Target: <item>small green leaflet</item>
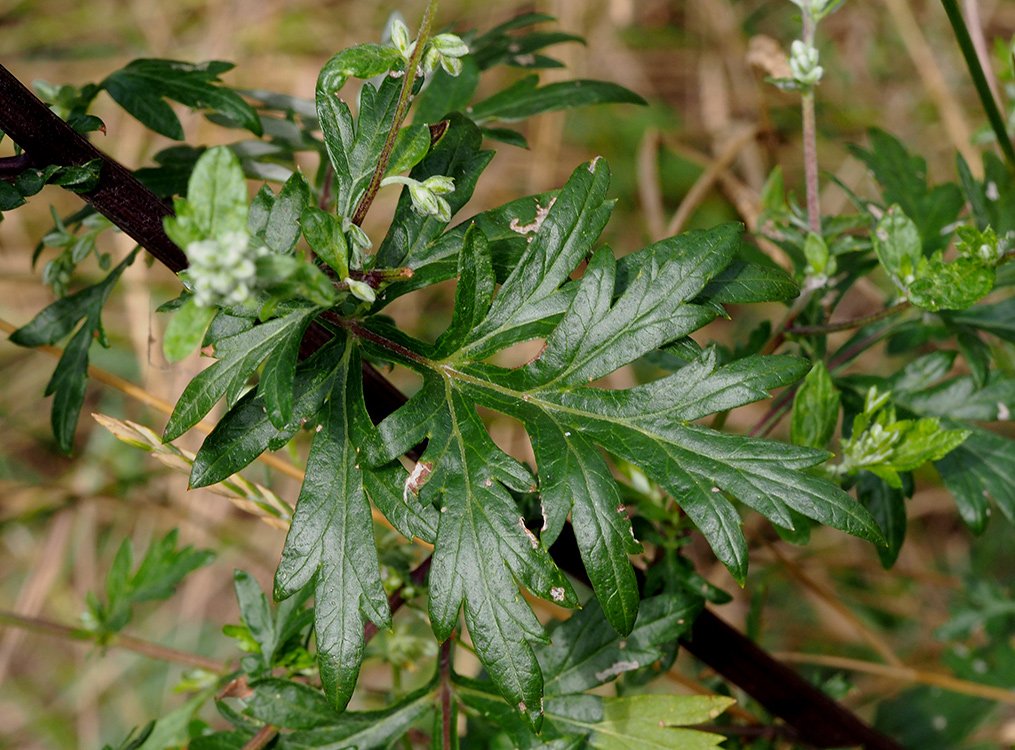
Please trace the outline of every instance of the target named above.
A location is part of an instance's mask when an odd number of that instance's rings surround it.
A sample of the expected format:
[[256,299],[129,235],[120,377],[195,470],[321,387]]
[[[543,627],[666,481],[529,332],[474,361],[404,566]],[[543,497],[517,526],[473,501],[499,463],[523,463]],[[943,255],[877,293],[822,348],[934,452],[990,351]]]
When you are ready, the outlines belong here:
[[255,669],[244,668],[248,672],[257,674],[270,670],[278,663],[294,657],[297,653],[301,656],[305,655],[303,640],[306,630],[313,621],[313,611],[304,607],[313,590],[308,586],[293,596],[278,604],[273,612],[259,584],[246,571],[236,570],[234,574],[234,585],[240,610],[243,626],[225,626],[224,632],[245,642],[248,638],[255,646],[257,665]]
[[[487,241],[477,227],[466,232],[458,258],[460,275],[452,323],[432,346],[414,341],[375,319],[352,329],[370,345],[371,352],[420,371],[425,382],[413,399],[378,425],[379,447],[369,449],[371,463],[386,463],[426,437],[429,443],[405,492],[440,510],[428,606],[435,632],[443,641],[457,624],[461,605],[477,651],[498,689],[536,725],[543,679],[528,641],[542,639],[541,629],[515,591],[518,582],[542,597],[568,606],[574,595],[545,552],[570,513],[582,557],[608,621],[619,633],[629,632],[637,617],[638,592],[627,556],[638,549],[619,492],[599,448],[640,467],[675,497],[735,576],[742,581],[747,569],[747,549],[732,498],[737,498],[784,528],[793,528],[793,512],[875,541],[882,538],[874,521],[862,507],[833,484],[801,471],[826,459],[824,452],[715,432],[690,423],[709,414],[764,398],[769,389],[796,381],[807,365],[793,357],[749,357],[722,368],[712,350],[670,377],[620,392],[594,388],[593,382],[665,344],[685,337],[718,315],[717,305],[694,302],[732,261],[740,241],[740,227],[729,225],[665,240],[642,251],[617,291],[618,264],[606,248],[593,253],[581,282],[570,285],[570,274],[587,255],[609,218],[608,167],[599,159],[577,168],[527,242],[518,263],[493,297],[495,279]],[[522,420],[533,441],[544,515],[540,538],[528,528],[508,490],[527,492],[536,486],[529,470],[494,447],[475,411],[478,404]],[[545,336],[545,351],[527,366],[508,371],[483,361],[512,342]]]
[[130,540],[124,540],[118,550],[106,579],[106,593],[104,602],[92,593],[87,598],[88,610],[85,616],[86,626],[103,639],[121,630],[131,619],[135,605],[145,602],[169,598],[184,577],[198,568],[208,564],[213,560],[215,554],[207,550],[196,550],[189,546],[177,548],[178,531],[174,529],[161,539],[152,543],[137,568],[133,569],[134,553]]
[[100,84],[118,104],[147,127],[173,140],[183,140],[184,135],[181,123],[165,99],[173,100],[194,109],[206,109],[223,116],[233,123],[257,135],[263,133],[257,112],[234,91],[220,84],[219,75],[233,68],[231,63],[216,61],[194,64],[162,59],[137,59],[110,75]]
[[20,346],[31,347],[56,344],[64,337],[83,319],[83,323],[68,343],[46,388],[45,395],[54,395],[51,419],[53,434],[61,450],[69,454],[72,450],[74,434],[84,400],[89,358],[88,353],[93,339],[97,337],[105,345],[101,319],[102,308],[120,275],[133,261],[137,253],[136,249],[113,269],[103,281],[57,301],[45,308],[31,321],[10,336],[10,341]]
[[315,629],[321,677],[326,694],[336,709],[343,709],[352,695],[362,658],[364,619],[369,619],[381,628],[390,626],[390,609],[381,582],[370,508],[363,486],[363,473],[360,467],[359,446],[365,442],[364,432],[370,424],[363,402],[359,356],[355,345],[347,342],[342,362],[335,376],[331,394],[321,416],[321,427],[315,436],[295,512],[275,578],[275,598],[281,600],[294,594],[315,579]]
[[793,444],[814,448],[824,449],[832,438],[838,419],[840,395],[826,366],[822,361],[818,361],[812,368],[801,385],[794,400],[791,423],[791,435]]
[[995,281],[995,272],[992,266],[974,256],[964,256],[946,263],[938,250],[930,258],[924,256],[923,245],[917,226],[897,205],[892,205],[878,225],[873,236],[874,249],[883,267],[887,270],[896,286],[917,306],[930,311],[964,309],[969,307],[992,291]]
[[[669,750],[677,746],[683,750],[704,750],[717,747],[726,739],[720,735],[678,727],[710,722],[736,701],[731,698],[716,696],[640,695],[634,696],[602,699],[602,719],[591,726],[590,747],[600,750]],[[571,718],[569,722],[581,726],[589,726],[580,720]],[[561,723],[566,723],[569,719],[563,718]]]

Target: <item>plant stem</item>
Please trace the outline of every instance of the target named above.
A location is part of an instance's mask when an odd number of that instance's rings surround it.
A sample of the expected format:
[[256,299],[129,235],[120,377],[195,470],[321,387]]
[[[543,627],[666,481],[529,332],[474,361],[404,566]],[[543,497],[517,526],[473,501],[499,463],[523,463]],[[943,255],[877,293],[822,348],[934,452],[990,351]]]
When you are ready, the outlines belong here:
[[[113,647],[125,649],[158,660],[172,662],[217,673],[226,672],[226,666],[220,662],[195,654],[178,650],[121,633],[114,636],[108,645]],[[72,640],[96,643],[96,635],[86,629],[67,626],[47,619],[27,616],[0,610],[0,626],[16,627],[30,632]]]
[[908,300],[904,300],[882,310],[869,315],[838,322],[821,325],[799,326],[794,326],[788,329],[787,333],[799,335],[819,335],[843,331],[866,326],[899,313],[909,308],[911,304]]
[[[819,182],[816,131],[815,97],[813,87],[803,93],[801,102],[803,146],[808,223],[811,231],[820,236],[822,231],[819,198]],[[807,0],[802,8],[803,40],[808,47],[814,47],[815,25],[810,12],[811,3]]]
[[243,745],[242,750],[263,750],[279,733],[277,728],[269,724],[262,727],[248,742]]
[[[431,557],[427,556],[419,565],[410,572],[410,581],[416,586],[421,586],[425,583],[431,564]],[[406,601],[402,593],[404,589],[400,588],[392,593],[388,598],[388,606],[392,614],[402,607]],[[373,623],[369,621],[364,625],[364,640],[369,641],[378,633],[378,627]]]
[[441,750],[453,750],[452,703],[451,659],[454,640],[453,635],[441,644],[439,658],[441,715]]
[[963,16],[956,0],[941,0],[943,5],[983,107],[999,145],[1006,158],[1010,170],[1015,171],[1015,146],[1008,135],[1004,120],[989,84]]
[[433,17],[436,12],[438,0],[429,0],[417,37],[415,46],[407,64],[402,88],[393,120],[385,141],[376,167],[366,191],[356,208],[352,220],[355,225],[360,226],[375,198],[388,165],[401,125],[407,114],[416,80],[418,67],[428,38]]
[[920,670],[902,665],[887,665],[839,656],[790,652],[775,654],[781,660],[794,663],[808,664],[871,674],[905,682],[932,685],[957,693],[974,696],[1015,706],[1015,694],[1010,690],[957,678],[948,675]]

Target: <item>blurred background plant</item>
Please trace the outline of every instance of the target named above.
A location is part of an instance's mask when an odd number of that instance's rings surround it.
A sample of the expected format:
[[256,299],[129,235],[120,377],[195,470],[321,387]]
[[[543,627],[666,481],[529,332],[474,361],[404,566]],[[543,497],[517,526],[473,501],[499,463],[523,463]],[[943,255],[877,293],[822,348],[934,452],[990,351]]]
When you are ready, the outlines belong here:
[[[57,451],[38,395],[54,364],[46,354],[0,344],[0,441],[1,607],[37,621],[0,633],[0,748],[113,747],[134,727],[186,705],[203,687],[200,664],[180,664],[140,647],[99,649],[43,635],[44,621],[94,630],[127,605],[131,634],[216,663],[234,657],[242,634],[222,627],[239,622],[232,570],[242,567],[268,590],[285,534],[234,506],[261,507],[260,517],[281,518],[295,497],[299,478],[259,464],[247,475],[258,484],[225,491],[235,505],[205,489],[188,492],[177,454],[155,462],[83,418],[73,462]],[[649,108],[601,108],[543,115],[522,125],[530,149],[502,145],[469,207],[477,210],[561,185],[576,164],[600,153],[613,165],[617,211],[604,239],[622,254],[673,232],[737,218],[759,231],[766,216],[765,185],[776,164],[799,204],[804,200],[799,95],[769,86],[765,77],[781,78],[798,24],[793,4],[768,0],[589,0],[517,4],[443,0],[438,26],[450,19],[467,28],[488,28],[525,9],[553,14],[561,29],[587,38],[553,48],[572,76],[623,83],[650,101]],[[758,528],[747,529],[755,563],[747,588],[740,590],[702,544],[689,551],[708,581],[734,594],[721,616],[794,662],[827,691],[902,738],[908,748],[998,747],[1015,743],[1013,702],[976,685],[1014,686],[1011,527],[993,522],[976,538],[961,524],[951,499],[928,469],[908,507],[909,531],[894,568],[886,572],[872,546],[819,528],[808,548],[772,541]],[[319,68],[334,51],[377,35],[393,11],[416,12],[404,2],[202,2],[23,0],[0,9],[0,56],[19,79],[56,85],[96,81],[137,57],[234,61],[238,68],[222,75],[231,86],[312,97]],[[978,145],[993,140],[944,13],[938,2],[853,2],[822,21],[819,46],[823,75],[816,106],[825,216],[878,194],[867,165],[849,146],[867,144],[867,128],[882,127],[926,159],[932,183],[955,179],[955,152],[979,169]],[[93,365],[109,374],[89,386],[85,408],[161,430],[170,403],[205,362],[196,355],[171,368],[161,355],[163,319],[153,311],[179,287],[167,270],[135,262],[104,317],[112,347],[93,350]],[[106,254],[118,262],[132,249],[129,239],[108,232],[94,245],[51,232],[50,202],[62,216],[81,205],[72,195],[50,189],[0,223],[0,316],[7,331],[28,321],[66,281],[71,256],[79,280],[98,281]],[[106,577],[124,537],[133,540],[137,558],[178,527],[180,544],[215,550],[215,560],[188,576],[168,603],[129,599],[130,587],[107,592]],[[414,617],[372,642],[361,680],[361,709],[424,672],[419,663],[436,657],[422,617]],[[175,142],[146,130],[101,94],[93,109],[106,127],[91,137],[100,148],[135,168]],[[1015,4],[984,0],[965,4],[976,12],[997,88],[1015,102],[1010,40],[1015,32]],[[388,309],[401,325],[430,341],[447,325],[453,286],[445,284],[405,298]],[[705,329],[706,337],[731,347],[746,341],[764,320],[782,317],[781,307],[753,305]],[[682,652],[669,686],[678,691],[731,690]],[[177,108],[189,142],[214,145],[232,134]],[[514,455],[526,456],[529,443],[511,420],[490,414],[492,435]],[[405,577],[408,563],[381,530],[382,563],[393,587]],[[838,308],[843,319],[867,314],[878,304],[862,287]],[[766,412],[762,403],[729,414],[727,430],[747,432]],[[863,356],[857,368],[885,375],[898,368],[880,347]],[[789,263],[780,246],[762,239],[759,247],[780,265]],[[1001,340],[994,355],[1015,370],[1015,349]],[[777,741],[747,737],[726,746],[777,747]],[[613,388],[637,383],[639,371],[611,375]],[[734,689],[744,710],[764,720],[759,708]],[[410,391],[419,384],[397,370],[398,385]],[[30,261],[42,236],[47,238],[34,270]],[[378,200],[395,202],[397,191],[382,192]],[[288,456],[299,464],[305,441]],[[209,560],[183,555],[193,568]]]

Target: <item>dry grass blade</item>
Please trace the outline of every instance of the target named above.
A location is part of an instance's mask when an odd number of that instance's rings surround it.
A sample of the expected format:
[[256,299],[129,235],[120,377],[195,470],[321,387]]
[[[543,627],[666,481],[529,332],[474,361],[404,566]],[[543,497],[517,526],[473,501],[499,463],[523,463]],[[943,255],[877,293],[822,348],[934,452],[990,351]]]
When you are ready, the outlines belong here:
[[[233,474],[230,478],[207,488],[212,492],[227,497],[240,509],[258,518],[265,523],[276,528],[288,529],[292,516],[292,508],[268,488]],[[145,426],[129,421],[121,420],[102,414],[92,414],[94,419],[120,441],[148,452],[167,467],[189,475],[196,454],[181,449],[170,443],[163,443],[157,434]]]
[[823,666],[876,675],[908,683],[917,683],[939,687],[950,691],[1008,704],[1015,705],[1015,691],[969,681],[942,674],[920,670],[902,665],[885,665],[844,657],[793,652],[775,653],[776,658],[788,662]]

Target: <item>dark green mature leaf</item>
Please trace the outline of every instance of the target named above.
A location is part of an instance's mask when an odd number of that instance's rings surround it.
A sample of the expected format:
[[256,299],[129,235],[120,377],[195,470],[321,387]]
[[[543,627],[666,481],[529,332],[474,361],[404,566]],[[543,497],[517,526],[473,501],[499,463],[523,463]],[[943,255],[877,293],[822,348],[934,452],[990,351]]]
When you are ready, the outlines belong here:
[[905,538],[907,526],[907,517],[905,503],[906,495],[912,493],[912,480],[904,477],[903,488],[894,488],[882,479],[868,472],[862,472],[857,483],[857,498],[876,520],[888,545],[876,548],[884,569],[889,569],[895,564]]
[[255,111],[237,93],[221,84],[219,75],[231,69],[233,64],[217,61],[194,64],[162,59],[137,59],[110,75],[100,84],[124,109],[150,129],[175,140],[183,140],[184,134],[179,119],[164,100],[171,99],[194,109],[206,109],[221,115],[257,135],[262,133],[260,120]]
[[956,221],[964,203],[961,192],[955,184],[948,183],[932,187],[928,186],[926,161],[921,157],[910,154],[898,139],[880,129],[869,130],[870,151],[854,146],[852,151],[870,167],[882,188],[886,204],[898,204],[913,221],[918,229],[924,254],[928,254],[946,247],[951,233],[943,230]]
[[266,678],[250,684],[254,694],[245,699],[245,713],[265,723],[288,729],[312,729],[333,724],[343,715],[332,706],[321,692],[303,684],[275,678]]
[[51,422],[54,435],[61,450],[71,453],[74,434],[84,400],[88,366],[88,352],[93,339],[98,335],[102,341],[101,311],[116,282],[137,255],[137,249],[113,269],[103,281],[53,303],[43,310],[31,321],[10,335],[10,341],[20,346],[30,347],[55,344],[66,335],[84,318],[83,323],[66,347],[46,388],[45,395],[54,395]]
[[963,427],[970,430],[971,434],[964,442],[935,464],[946,486],[954,494],[962,520],[976,533],[982,533],[989,519],[990,512],[989,501],[993,500],[1009,522],[1015,523],[1015,441],[994,433],[962,423],[948,423],[950,427]]
[[393,742],[404,734],[424,715],[434,707],[434,685],[429,685],[413,692],[382,710],[365,712],[344,712],[330,724],[311,729],[292,732],[281,736],[277,747],[282,750],[370,750],[391,747]]
[[512,86],[472,106],[468,114],[479,123],[494,121],[517,121],[542,113],[597,104],[619,103],[646,104],[643,98],[626,88],[613,83],[591,80],[576,80],[552,83],[542,87],[538,87],[538,76],[532,75],[522,79]]
[[[573,596],[544,551],[570,513],[582,557],[609,623],[624,634],[636,623],[638,593],[626,555],[637,549],[616,485],[597,447],[637,465],[675,497],[737,577],[746,575],[746,545],[730,495],[741,500],[783,527],[793,528],[792,511],[870,539],[881,539],[873,519],[837,486],[799,471],[825,460],[822,452],[723,434],[690,424],[691,420],[765,397],[767,389],[801,378],[807,363],[790,357],[750,357],[720,368],[714,350],[668,378],[620,392],[595,388],[589,384],[661,346],[683,338],[717,315],[717,306],[695,304],[708,283],[728,267],[739,245],[740,227],[731,225],[671,238],[643,250],[643,257],[629,262],[622,292],[616,282],[618,264],[606,249],[595,252],[580,282],[569,281],[608,219],[608,167],[600,159],[579,167],[535,226],[522,230],[531,240],[494,298],[489,245],[476,228],[466,232],[458,261],[460,275],[452,324],[433,346],[414,341],[376,321],[368,322],[371,351],[422,372],[424,383],[417,395],[377,427],[381,446],[369,448],[371,464],[385,463],[426,437],[428,444],[405,491],[440,509],[431,580],[430,615],[437,637],[445,639],[456,625],[461,603],[477,652],[500,691],[536,725],[541,678],[527,639],[540,639],[541,630],[514,593],[517,581],[542,597],[567,605]],[[529,470],[495,448],[474,410],[477,403],[522,420],[533,440],[545,519],[540,539],[528,529],[507,488],[523,493],[534,488]],[[545,335],[546,349],[525,367],[507,371],[482,361],[508,344]]]
[[991,304],[979,305],[960,312],[950,313],[943,316],[947,321],[984,331],[992,334],[1007,341],[1015,343],[1015,296],[1011,296],[999,302]]
[[545,691],[547,696],[579,693],[612,680],[624,673],[648,667],[664,656],[664,649],[689,630],[703,603],[700,598],[687,595],[662,594],[642,600],[636,623],[628,635],[620,639],[611,629],[597,600],[590,600],[577,612],[551,632],[552,644],[538,648],[537,654],[545,676]]
[[726,269],[711,280],[702,292],[702,296],[715,303],[724,304],[741,304],[771,301],[786,301],[794,298],[800,293],[800,288],[789,274],[776,266],[766,266],[735,260]]
[[338,343],[331,343],[297,366],[293,379],[294,387],[292,420],[282,430],[274,426],[268,416],[264,398],[252,391],[245,396],[219,421],[203,443],[195,458],[190,477],[190,486],[195,488],[208,486],[221,481],[236,473],[253,461],[266,450],[277,450],[290,440],[302,424],[315,418],[331,389],[334,376],[341,360],[342,346]]
[[359,357],[356,347],[348,342],[308,460],[305,477],[275,579],[275,599],[287,599],[315,579],[315,630],[322,683],[330,702],[341,711],[352,696],[362,658],[364,619],[369,619],[379,627],[390,627],[390,612],[380,577],[377,553],[373,540],[372,519],[363,484],[358,445],[364,443],[363,434],[369,423],[363,402]]
[[[291,352],[294,339],[297,346],[316,309],[296,309],[283,317],[274,319],[247,331],[219,340],[216,344],[217,361],[194,378],[184,390],[166,427],[163,438],[167,442],[174,440],[201,420],[223,396],[227,396],[228,406],[232,406],[258,365],[275,352]],[[291,380],[278,387],[293,388]],[[278,390],[273,386],[272,392],[277,398]]]
[[1015,175],[996,154],[986,150],[983,155],[984,175],[982,183],[974,178],[968,165],[961,155],[957,156],[959,172],[962,186],[979,229],[983,230],[990,226],[1000,238],[1015,230],[1015,217],[1009,208],[1015,200]]

